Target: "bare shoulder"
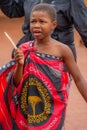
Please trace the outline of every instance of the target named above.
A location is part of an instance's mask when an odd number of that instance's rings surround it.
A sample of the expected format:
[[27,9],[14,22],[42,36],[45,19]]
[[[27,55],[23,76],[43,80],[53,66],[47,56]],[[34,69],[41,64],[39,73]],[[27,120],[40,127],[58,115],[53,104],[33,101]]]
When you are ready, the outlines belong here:
[[65,44],[58,41],[55,41],[55,45],[57,50],[60,54],[62,58],[73,55],[71,49],[67,46],[69,45],[65,45]]
[[72,59],[73,57],[74,59],[73,54],[71,50],[68,46],[69,45],[65,45],[65,44],[53,39],[52,42],[51,46],[50,44],[51,48],[50,46],[51,50],[50,48],[51,54],[52,54],[62,58],[62,59],[67,60],[71,58]]

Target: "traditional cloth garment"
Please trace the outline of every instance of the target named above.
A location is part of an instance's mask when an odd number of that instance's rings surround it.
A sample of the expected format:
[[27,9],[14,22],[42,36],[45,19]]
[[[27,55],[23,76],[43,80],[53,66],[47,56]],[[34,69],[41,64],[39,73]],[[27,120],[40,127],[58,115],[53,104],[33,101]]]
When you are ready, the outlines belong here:
[[68,97],[68,90],[70,82],[69,74],[68,72],[64,70],[64,64],[63,59],[52,55],[44,54],[38,52],[34,46],[34,42],[28,42],[20,46],[22,47],[25,57],[25,61],[24,68],[23,77],[21,81],[18,86],[15,86],[13,79],[14,71],[16,66],[16,62],[13,60],[9,62],[9,66],[8,64],[1,69],[0,78],[0,91],[2,91],[1,95],[0,96],[0,122],[2,130],[39,130],[37,129],[44,130],[62,130],[64,123],[66,108]]

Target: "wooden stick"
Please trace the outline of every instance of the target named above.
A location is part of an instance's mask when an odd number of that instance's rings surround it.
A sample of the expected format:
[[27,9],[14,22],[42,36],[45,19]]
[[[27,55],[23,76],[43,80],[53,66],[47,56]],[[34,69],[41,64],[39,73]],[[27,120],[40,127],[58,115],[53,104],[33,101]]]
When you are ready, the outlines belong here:
[[11,38],[7,33],[8,32],[4,32],[6,36],[10,41],[14,48],[17,49],[16,45],[15,44]]

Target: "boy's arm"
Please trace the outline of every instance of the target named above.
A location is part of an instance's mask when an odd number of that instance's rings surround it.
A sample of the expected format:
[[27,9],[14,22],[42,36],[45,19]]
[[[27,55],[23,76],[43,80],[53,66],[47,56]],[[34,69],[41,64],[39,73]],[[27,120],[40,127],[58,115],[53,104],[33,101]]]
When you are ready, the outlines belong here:
[[14,56],[15,60],[17,61],[17,65],[14,73],[14,77],[13,77],[15,85],[17,86],[20,82],[22,78],[23,74],[24,58],[24,55],[21,49],[17,49],[16,51],[15,49]]
[[76,62],[75,61],[72,53],[70,49],[69,47],[68,49],[67,45],[64,50],[63,49],[64,55],[63,53],[64,61],[69,71],[72,76],[77,87],[79,91],[87,103],[87,82],[82,75],[78,67]]
[[22,78],[23,74],[23,65],[18,65],[17,63],[17,66],[15,70],[13,79],[16,86],[18,86],[18,85],[20,82]]

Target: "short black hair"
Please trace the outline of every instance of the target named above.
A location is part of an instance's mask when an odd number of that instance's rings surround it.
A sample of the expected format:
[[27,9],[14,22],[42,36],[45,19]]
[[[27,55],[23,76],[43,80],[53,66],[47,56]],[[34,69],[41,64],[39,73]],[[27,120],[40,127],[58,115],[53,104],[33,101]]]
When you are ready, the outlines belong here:
[[41,3],[36,5],[32,8],[31,13],[32,15],[32,12],[37,11],[42,11],[47,12],[51,19],[53,21],[57,20],[57,14],[56,9],[49,4],[47,3]]

